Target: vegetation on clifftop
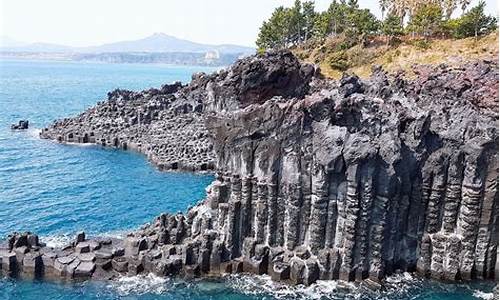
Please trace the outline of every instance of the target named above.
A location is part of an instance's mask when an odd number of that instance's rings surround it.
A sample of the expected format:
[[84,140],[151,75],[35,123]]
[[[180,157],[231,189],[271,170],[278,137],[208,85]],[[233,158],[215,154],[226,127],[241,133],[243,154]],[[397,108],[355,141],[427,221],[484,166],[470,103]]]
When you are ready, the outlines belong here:
[[[452,64],[471,59],[498,57],[498,43],[497,18],[484,13],[485,3],[481,1],[475,6],[467,10],[468,0],[414,0],[410,1],[380,0],[381,8],[386,18],[379,20],[367,9],[360,8],[356,0],[334,0],[326,11],[316,13],[313,0],[303,2],[296,0],[294,6],[289,8],[278,7],[269,19],[262,24],[256,43],[260,50],[283,48],[291,48],[299,58],[320,65],[323,73],[330,77],[339,77],[343,71],[352,71],[361,76],[369,75],[372,64],[378,64],[389,70],[401,69],[408,70],[415,63],[431,64],[444,62]],[[462,14],[458,17],[452,18],[452,12],[460,7]]]

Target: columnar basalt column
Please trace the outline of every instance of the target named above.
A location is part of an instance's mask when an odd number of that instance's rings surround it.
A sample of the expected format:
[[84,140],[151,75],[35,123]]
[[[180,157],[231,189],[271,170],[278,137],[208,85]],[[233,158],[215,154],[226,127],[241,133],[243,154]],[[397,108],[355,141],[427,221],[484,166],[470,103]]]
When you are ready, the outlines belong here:
[[277,233],[278,227],[277,221],[278,217],[278,205],[277,196],[278,192],[277,189],[277,185],[273,183],[266,183],[268,198],[268,208],[267,231],[268,233],[266,242],[271,246],[276,246]]
[[386,230],[388,213],[390,202],[393,197],[393,187],[394,175],[391,170],[379,170],[376,180],[376,194],[373,201],[373,206],[372,219],[374,220],[370,230],[370,238],[371,236],[369,251],[369,257],[371,257],[369,271],[369,278],[377,281],[381,279],[385,271],[385,266],[383,261],[384,239],[384,231]]
[[462,203],[459,214],[457,226],[459,234],[463,237],[462,242],[462,253],[463,257],[461,263],[460,271],[462,279],[471,279],[473,271],[475,248],[479,222],[480,218],[480,210],[484,180],[484,170],[480,169],[478,160],[480,157],[480,153],[474,152],[466,156],[465,161],[464,180],[462,184]]
[[255,222],[256,215],[256,211],[255,204],[258,198],[258,190],[257,185],[258,187],[258,180],[256,176],[252,177],[252,192],[251,197],[253,205],[249,213],[249,217],[251,221],[250,228],[251,235],[250,236],[254,237],[257,229],[256,227],[257,225]]
[[276,199],[277,207],[276,226],[275,243],[276,246],[285,246],[285,239],[286,231],[285,227],[286,213],[286,202],[284,194],[284,187],[282,183],[277,184],[277,188],[278,187],[277,191],[277,195]]
[[345,180],[340,183],[338,187],[337,206],[337,219],[336,223],[335,236],[334,247],[340,249],[343,247],[344,239],[344,226],[346,218],[346,209],[347,187],[347,180]]
[[448,174],[446,186],[446,194],[444,199],[443,216],[443,221],[442,228],[446,234],[450,234],[454,232],[457,217],[458,213],[458,209],[461,201],[461,186],[463,179],[463,152],[455,152],[450,159],[450,163],[448,169]]
[[431,238],[429,234],[424,234],[421,241],[420,246],[420,256],[417,262],[417,272],[422,275],[424,276],[428,276],[430,272],[430,268],[432,253],[431,243],[432,244]]
[[253,224],[252,215],[253,205],[254,205],[252,197],[252,191],[254,187],[253,184],[254,178],[250,176],[246,176],[242,178],[242,188],[241,192],[242,202],[242,214],[241,218],[242,222],[242,237],[246,237],[252,235],[252,230]]
[[453,234],[448,237],[446,242],[446,246],[445,248],[443,261],[444,279],[453,281],[459,279],[460,259],[461,243],[461,239],[457,235]]
[[231,194],[229,203],[228,216],[227,218],[228,222],[227,231],[228,229],[228,234],[226,237],[226,246],[228,250],[231,254],[231,258],[235,258],[240,256],[240,243],[242,243],[241,239],[240,241],[241,233],[241,179],[236,175],[231,178]]
[[441,233],[440,232],[432,234],[431,241],[432,256],[431,257],[430,267],[431,277],[437,279],[443,279],[444,275],[443,269],[444,257],[445,259],[446,237]]
[[338,193],[338,189],[340,182],[340,178],[337,173],[330,171],[328,175],[329,184],[328,193],[328,209],[326,225],[325,232],[325,248],[331,248],[334,246],[335,238],[335,233],[337,224],[338,214],[338,207],[337,203]]
[[312,179],[311,210],[309,245],[313,253],[317,254],[320,249],[324,247],[327,221],[328,211],[328,186],[327,175],[323,166],[313,163]]
[[348,281],[351,280],[352,274],[352,268],[354,261],[354,251],[356,239],[356,226],[358,219],[359,206],[358,191],[358,182],[359,176],[358,172],[359,164],[352,164],[347,167],[347,193],[345,210],[346,218],[344,226],[344,234],[343,251],[342,264],[340,272],[340,279]]
[[257,199],[256,203],[255,226],[256,230],[255,231],[255,239],[256,243],[260,244],[265,242],[266,238],[266,226],[268,219],[268,193],[267,186],[264,181],[257,184]]
[[313,221],[311,212],[312,210],[312,187],[311,183],[312,179],[313,158],[311,153],[312,145],[306,144],[307,145],[302,145],[300,158],[300,180],[301,194],[299,202],[300,202],[299,221],[299,233],[298,244],[304,244],[310,233],[310,222]]
[[361,191],[360,200],[360,213],[358,225],[358,232],[356,242],[357,247],[356,250],[359,262],[356,271],[356,279],[361,280],[368,276],[368,260],[367,256],[368,248],[368,230],[370,222],[370,213],[372,208],[373,196],[373,175],[375,168],[373,164],[366,164],[362,170],[360,181],[360,187]]
[[287,205],[285,213],[285,237],[286,247],[288,250],[292,250],[299,245],[299,236],[300,206],[301,190],[298,184],[293,184],[289,183],[287,187],[288,193]]
[[[489,277],[493,270],[492,260],[487,258],[494,254],[494,249],[490,249],[490,242],[492,237],[493,225],[498,217],[498,207],[495,208],[495,203],[498,198],[498,157],[493,154],[490,159],[486,161],[487,168],[485,178],[485,182],[482,201],[481,212],[479,223],[479,227],[476,245],[475,262],[475,273],[477,277],[481,279]],[[498,238],[498,233],[497,235],[493,238]]]
[[440,228],[440,216],[441,206],[444,196],[446,184],[447,176],[447,159],[444,153],[435,153],[437,157],[433,157],[429,158],[429,168],[433,167],[432,168],[432,183],[430,191],[428,198],[426,216],[426,223],[425,228],[427,233],[433,233],[437,232]]

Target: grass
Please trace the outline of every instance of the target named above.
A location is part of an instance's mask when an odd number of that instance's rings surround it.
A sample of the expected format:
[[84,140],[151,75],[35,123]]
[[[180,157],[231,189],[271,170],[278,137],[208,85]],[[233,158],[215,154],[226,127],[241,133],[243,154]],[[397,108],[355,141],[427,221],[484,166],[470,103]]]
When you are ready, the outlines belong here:
[[[468,61],[483,59],[491,59],[498,60],[499,51],[498,30],[486,36],[478,38],[454,39],[438,39],[423,43],[409,40],[396,46],[389,46],[382,42],[375,42],[368,46],[364,47],[357,45],[346,50],[342,48],[343,37],[332,38],[319,45],[309,44],[292,50],[297,56],[305,61],[318,64],[324,76],[336,79],[340,78],[343,71],[331,67],[342,65],[346,72],[354,73],[363,78],[370,77],[372,65],[381,65],[385,70],[392,72],[403,69],[411,76],[413,64],[427,64],[434,65],[444,63],[451,65],[458,65]],[[342,58],[347,58],[347,67],[342,63],[332,63],[332,57],[337,60],[340,51],[344,51]]]

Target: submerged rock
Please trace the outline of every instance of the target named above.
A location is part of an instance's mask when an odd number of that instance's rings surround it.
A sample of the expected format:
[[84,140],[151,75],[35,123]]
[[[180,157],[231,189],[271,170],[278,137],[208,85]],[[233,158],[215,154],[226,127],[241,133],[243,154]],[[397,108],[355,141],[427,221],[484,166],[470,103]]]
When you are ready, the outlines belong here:
[[[164,168],[216,169],[216,179],[207,189],[207,198],[184,214],[164,214],[132,233],[123,241],[105,244],[97,239],[98,247],[91,246],[91,241],[80,239],[53,262],[57,275],[69,277],[89,276],[94,271],[96,278],[110,278],[117,274],[155,273],[162,276],[179,275],[187,277],[242,272],[271,275],[273,279],[298,284],[310,284],[318,280],[338,279],[363,282],[371,288],[377,288],[386,276],[398,271],[409,271],[445,281],[494,278],[498,255],[498,113],[493,103],[498,102],[498,66],[491,62],[478,62],[456,69],[442,66],[421,71],[413,80],[400,73],[393,76],[376,67],[370,80],[345,75],[339,83],[318,77],[314,66],[299,63],[289,52],[281,51],[245,58],[230,68],[211,75],[197,74],[188,86],[139,92],[117,91],[110,93],[109,99],[75,118],[58,121],[42,132],[40,136],[68,142],[90,142],[139,149]],[[9,270],[13,269],[12,254],[15,250],[42,251],[17,237],[1,263]]]

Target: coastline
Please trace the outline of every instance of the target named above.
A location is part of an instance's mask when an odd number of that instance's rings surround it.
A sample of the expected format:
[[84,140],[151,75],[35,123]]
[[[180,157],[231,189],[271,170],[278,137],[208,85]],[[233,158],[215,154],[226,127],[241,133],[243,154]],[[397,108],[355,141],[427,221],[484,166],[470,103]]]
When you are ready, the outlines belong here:
[[[143,152],[149,157],[152,149],[169,149],[155,146],[149,139],[158,127],[162,138],[165,130],[187,117],[187,126],[175,127],[173,138],[209,137],[215,144],[201,144],[206,151],[215,151],[217,178],[207,189],[208,196],[185,214],[163,215],[129,235],[124,241],[77,240],[66,249],[46,249],[50,252],[63,251],[52,263],[58,277],[74,278],[107,278],[117,273],[134,275],[141,272],[167,276],[178,275],[192,277],[237,273],[269,274],[272,280],[309,285],[319,280],[337,279],[362,282],[379,289],[385,277],[398,272],[415,271],[423,276],[446,281],[473,280],[473,265],[457,262],[457,240],[466,247],[475,246],[476,237],[454,234],[455,226],[462,230],[479,222],[481,212],[494,204],[494,187],[484,186],[486,196],[476,197],[479,184],[499,181],[492,166],[484,167],[481,157],[496,160],[499,152],[490,142],[495,136],[478,134],[483,139],[463,142],[489,146],[467,153],[469,160],[462,160],[463,150],[454,144],[438,144],[440,134],[451,136],[447,128],[460,128],[464,123],[445,124],[441,115],[432,115],[425,111],[428,107],[449,109],[453,102],[433,102],[442,92],[437,83],[452,80],[460,87],[461,82],[450,69],[433,70],[439,75],[420,78],[402,86],[409,91],[422,84],[420,79],[431,86],[417,103],[411,94],[403,99],[395,91],[399,78],[389,80],[383,70],[376,69],[370,82],[363,82],[355,76],[346,76],[339,83],[326,81],[317,77],[313,66],[301,64],[288,52],[276,52],[240,61],[229,70],[210,75],[196,74],[188,87],[176,84],[139,92],[117,90],[110,93],[107,102],[101,103],[75,118],[58,121],[42,131],[43,137],[64,142],[96,143]],[[38,238],[14,234],[5,258],[7,271],[15,271],[19,260],[35,273],[44,265],[42,244],[23,242]],[[462,93],[448,95],[469,111],[452,107],[452,113],[476,119],[478,131],[490,131],[492,113],[469,102],[476,96]],[[402,253],[419,250],[419,254],[396,257],[390,255],[414,236],[408,235],[396,240],[400,214],[412,219],[422,215],[425,230],[419,231],[417,222],[406,229],[416,233],[415,248],[402,249]],[[441,207],[435,203],[447,182],[465,181],[461,192],[465,208]],[[397,163],[409,154],[396,146],[395,136],[421,160],[415,168],[423,173],[417,182],[396,180],[408,172]],[[190,164],[172,166],[190,152],[179,142],[172,160],[167,160],[169,169],[183,169]],[[489,259],[484,267],[483,279],[492,279],[494,259]],[[410,207],[422,201],[425,196],[428,206],[411,213]],[[275,85],[274,71],[286,78],[284,85]],[[484,84],[490,84],[499,74],[494,72],[482,78]],[[379,126],[393,135],[364,128],[365,124]],[[413,192],[417,187],[427,193],[398,195],[395,191]],[[486,234],[479,247],[495,242]],[[480,183],[467,181],[478,177],[479,170],[485,170]],[[484,63],[466,67],[462,72],[484,67]],[[342,214],[324,213],[341,205]],[[135,143],[136,139],[147,142],[146,151]],[[269,79],[257,83],[238,78],[248,75],[252,80]],[[369,262],[357,251],[370,251]],[[450,211],[441,221],[439,216],[443,208]],[[464,176],[454,170],[462,168],[471,173]],[[447,266],[436,260],[446,254]],[[126,109],[139,103],[142,111]],[[447,203],[455,203],[454,194],[446,199]],[[448,179],[438,177],[447,168]],[[335,220],[336,228],[329,225],[328,219]],[[369,217],[371,209],[376,210],[375,218]],[[262,77],[246,74],[249,69]],[[197,162],[196,154],[186,156]],[[370,227],[374,235],[365,236]],[[400,206],[400,198],[409,202]],[[379,194],[372,195],[372,185]],[[398,121],[384,123],[385,118]],[[370,140],[362,134],[373,134]],[[201,164],[191,170],[203,169]],[[375,176],[379,172],[388,176]]]
[[212,66],[208,65],[177,64],[165,63],[145,63],[109,62],[89,61],[65,59],[53,59],[31,58],[20,58],[5,56],[0,56],[0,63],[4,61],[7,62],[27,62],[25,61],[34,62],[38,62],[43,63],[43,62],[66,63],[82,64],[93,65],[119,65],[154,66],[170,68],[186,67],[195,69],[200,68],[207,68],[214,69],[214,71],[220,70],[229,67],[229,65]]

